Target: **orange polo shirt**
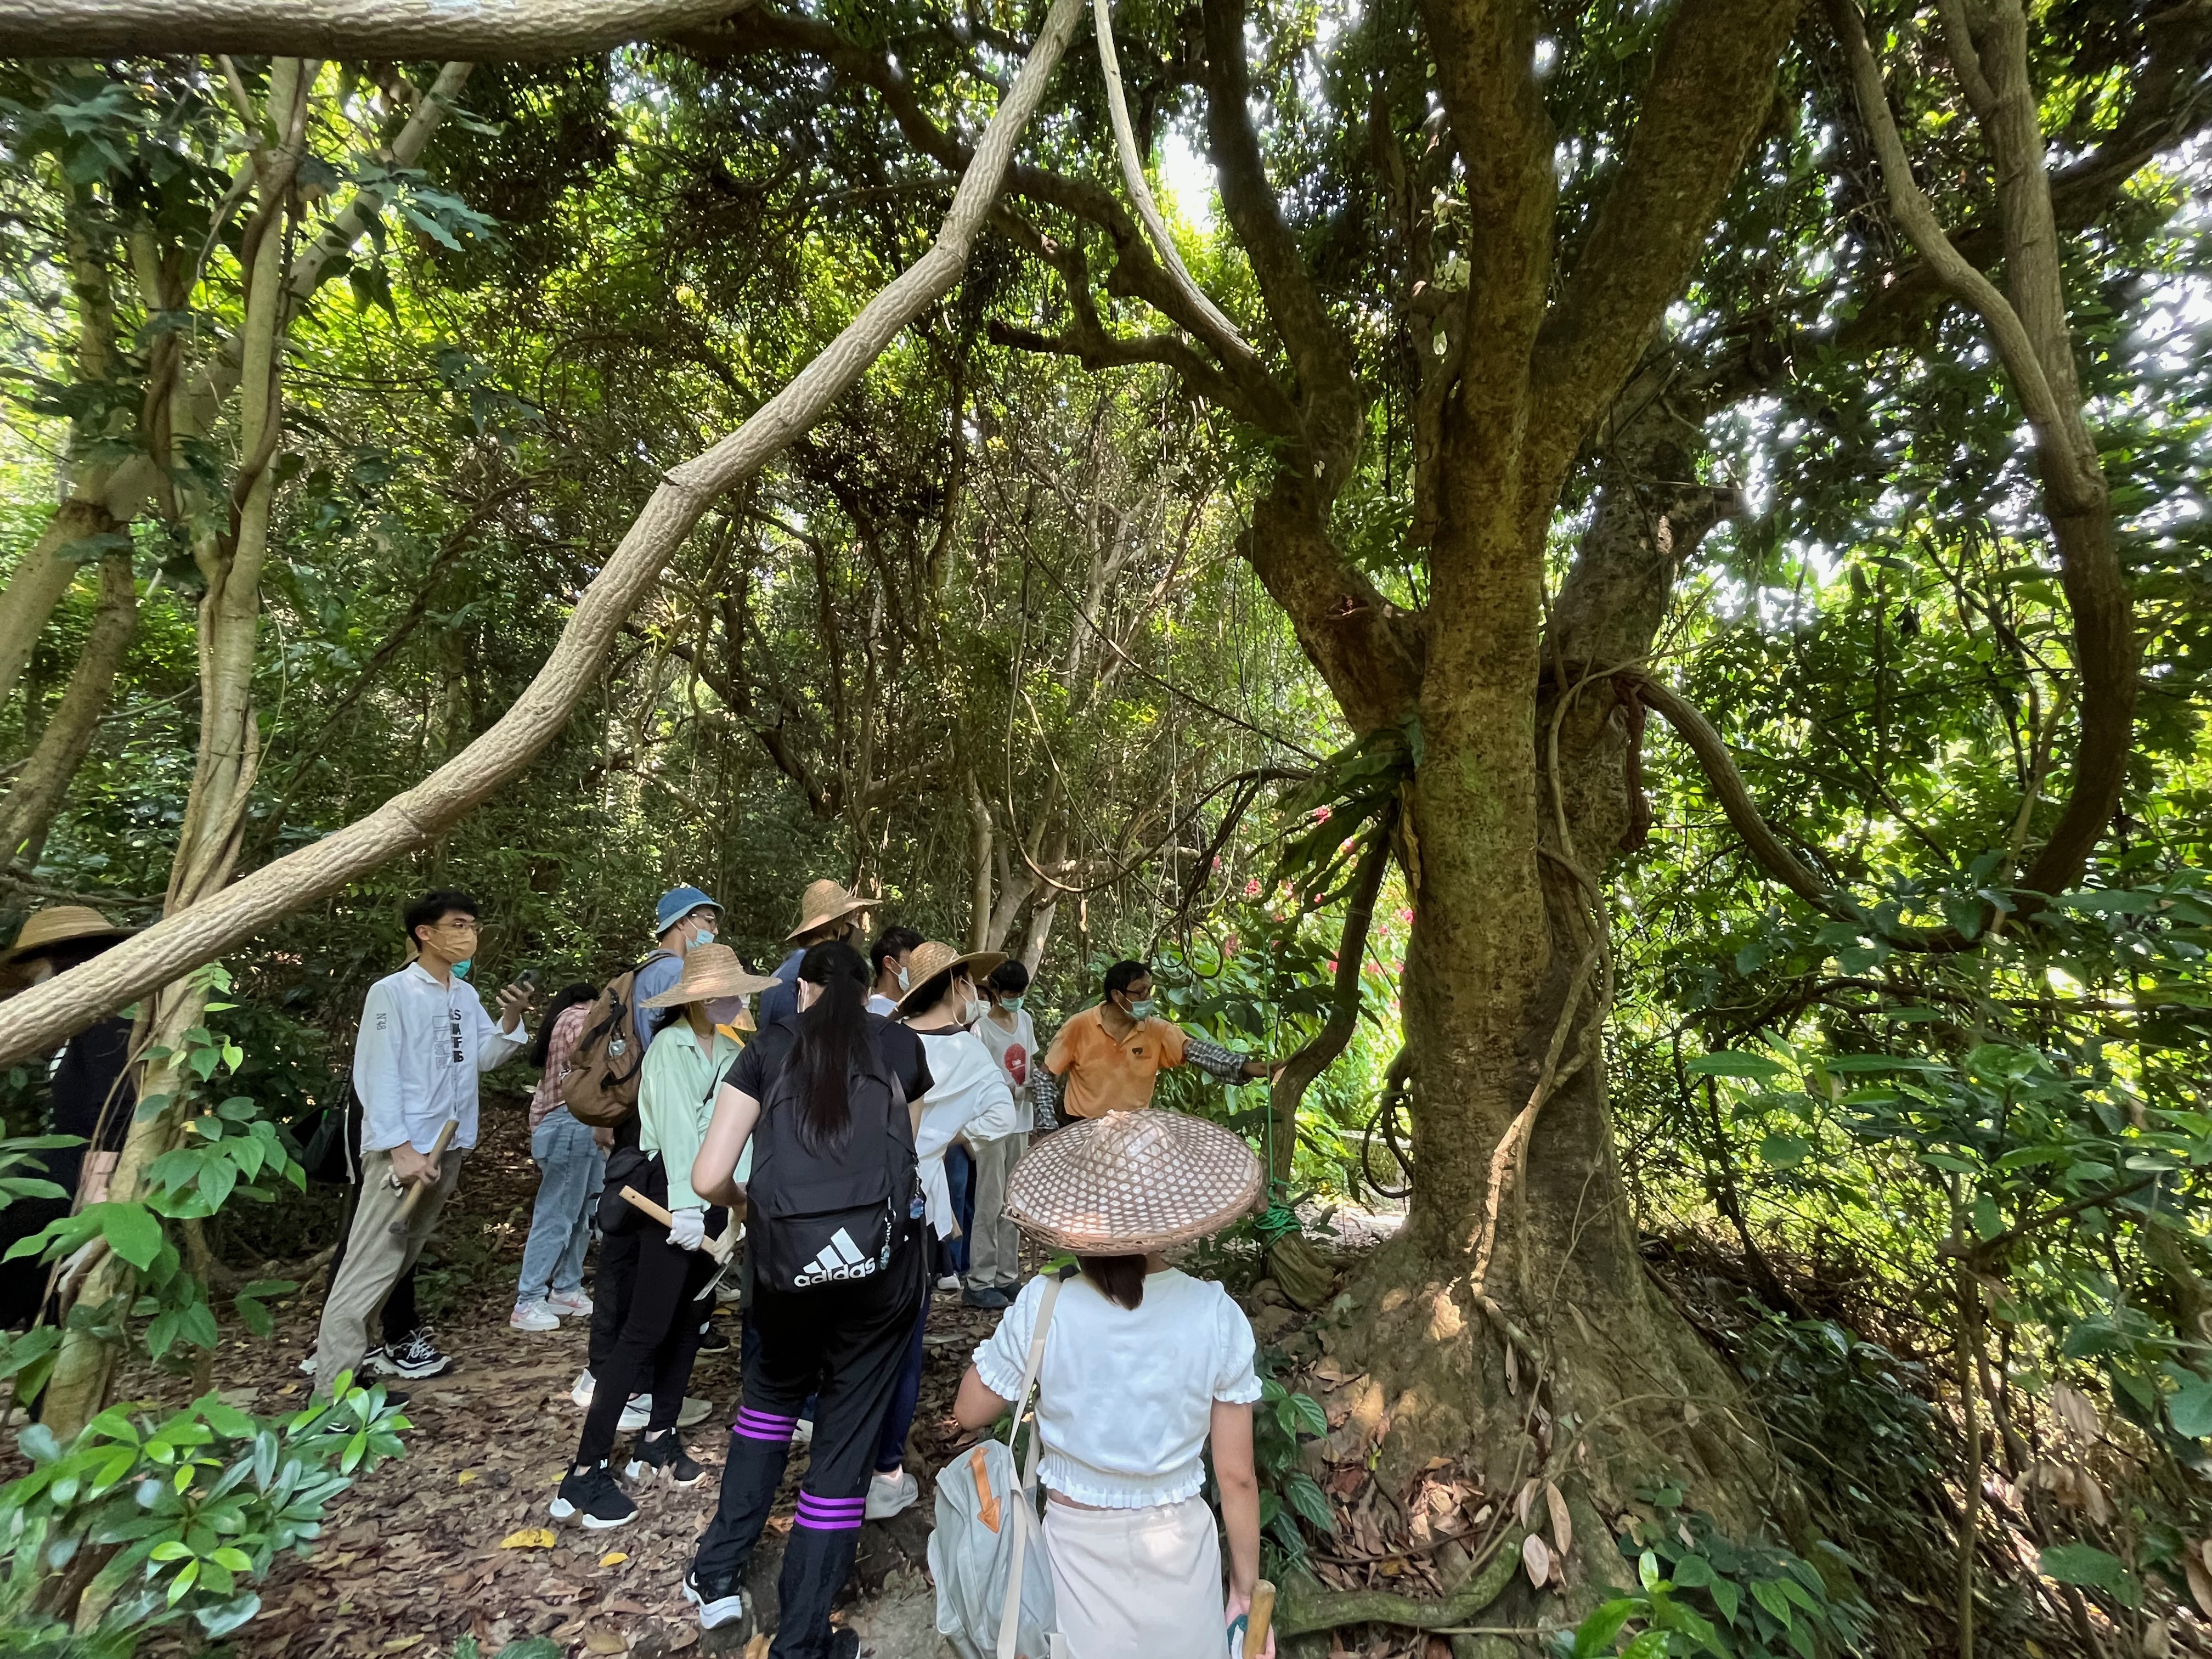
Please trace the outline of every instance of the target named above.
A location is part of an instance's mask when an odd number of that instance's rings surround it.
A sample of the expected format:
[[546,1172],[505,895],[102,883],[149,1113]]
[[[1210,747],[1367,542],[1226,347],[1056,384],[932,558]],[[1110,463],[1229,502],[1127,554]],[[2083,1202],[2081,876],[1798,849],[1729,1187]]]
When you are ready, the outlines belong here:
[[1068,1115],[1085,1119],[1100,1117],[1112,1111],[1149,1108],[1158,1069],[1180,1066],[1185,1062],[1185,1036],[1176,1025],[1156,1018],[1143,1021],[1118,1043],[1104,1028],[1101,1006],[1093,1006],[1070,1018],[1060,1029],[1043,1059],[1044,1066],[1062,1081],[1062,1098]]

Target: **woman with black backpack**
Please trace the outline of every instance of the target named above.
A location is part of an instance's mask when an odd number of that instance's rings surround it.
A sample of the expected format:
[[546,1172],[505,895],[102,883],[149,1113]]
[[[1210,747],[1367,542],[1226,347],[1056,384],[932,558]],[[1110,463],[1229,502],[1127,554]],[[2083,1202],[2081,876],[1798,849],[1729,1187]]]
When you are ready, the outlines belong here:
[[726,1073],[690,1182],[709,1201],[744,1203],[756,1285],[751,1316],[760,1342],[744,1366],[744,1403],[733,1425],[717,1514],[703,1536],[684,1587],[708,1630],[739,1624],[738,1643],[751,1633],[740,1585],[782,1476],[802,1405],[817,1395],[810,1458],[779,1579],[780,1621],[771,1659],[811,1659],[855,1653],[858,1638],[829,1625],[832,1599],[852,1570],[878,1442],[927,1285],[925,1243],[915,1215],[917,1104],[933,1084],[919,1038],[866,1010],[868,969],[849,945],[829,940],[809,948],[797,969],[797,1021],[769,1021]]

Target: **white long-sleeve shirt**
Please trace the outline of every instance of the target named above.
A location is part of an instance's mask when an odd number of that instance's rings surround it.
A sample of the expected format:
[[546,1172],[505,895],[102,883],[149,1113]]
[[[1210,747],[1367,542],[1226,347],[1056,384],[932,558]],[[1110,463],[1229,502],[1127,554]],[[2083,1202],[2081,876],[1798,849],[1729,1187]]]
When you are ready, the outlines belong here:
[[362,1151],[390,1150],[404,1142],[428,1155],[447,1120],[459,1121],[452,1146],[465,1150],[475,1146],[478,1133],[478,1078],[526,1047],[530,1035],[520,1023],[514,1033],[501,1032],[485,1010],[477,992],[458,976],[443,984],[415,962],[372,985],[366,999],[353,1066],[353,1084],[362,1109]]
[[956,1227],[944,1158],[945,1149],[963,1133],[972,1139],[993,1139],[1012,1131],[1015,1107],[1006,1076],[981,1041],[972,1031],[963,1030],[942,1033],[920,1032],[933,1084],[923,1098],[916,1148],[931,1225],[939,1237],[953,1237]]

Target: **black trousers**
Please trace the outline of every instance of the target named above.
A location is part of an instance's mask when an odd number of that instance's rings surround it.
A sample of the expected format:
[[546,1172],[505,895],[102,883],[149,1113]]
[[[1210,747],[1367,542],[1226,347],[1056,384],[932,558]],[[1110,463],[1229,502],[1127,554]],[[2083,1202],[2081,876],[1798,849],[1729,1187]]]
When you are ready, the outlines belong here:
[[780,1620],[770,1659],[817,1659],[830,1653],[831,1602],[852,1571],[878,1441],[927,1291],[925,1248],[912,1236],[878,1279],[786,1294],[756,1287],[750,1317],[761,1340],[744,1372],[744,1402],[732,1429],[716,1515],[701,1541],[694,1565],[702,1585],[741,1583],[784,1473],[793,1430],[808,1395],[815,1393],[814,1437],[779,1583]]
[[596,1379],[611,1356],[624,1324],[637,1273],[640,1243],[644,1229],[601,1233],[597,1267],[592,1283],[593,1310],[591,1324],[587,1364]]
[[[708,1252],[684,1249],[669,1243],[663,1229],[653,1226],[630,1236],[637,1240],[635,1275],[620,1332],[603,1364],[595,1363],[593,1401],[586,1414],[575,1461],[580,1468],[610,1457],[629,1394],[649,1386],[653,1401],[647,1431],[657,1434],[675,1427],[699,1347],[704,1305],[695,1298],[714,1273],[717,1263]],[[709,1228],[718,1236],[726,1211],[709,1211]]]

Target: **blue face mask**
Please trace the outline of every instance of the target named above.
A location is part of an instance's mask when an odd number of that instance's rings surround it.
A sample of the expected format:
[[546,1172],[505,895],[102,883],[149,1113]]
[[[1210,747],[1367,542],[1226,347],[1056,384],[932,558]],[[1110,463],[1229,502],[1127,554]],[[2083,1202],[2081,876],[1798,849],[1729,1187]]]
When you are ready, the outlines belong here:
[[1151,997],[1138,1000],[1133,1000],[1129,1006],[1128,1012],[1132,1018],[1140,1022],[1153,1017],[1157,1007],[1156,1000]]
[[1019,1012],[1023,1006],[1024,998],[1020,995],[1002,996],[1000,1006],[1008,1012]]
[[451,972],[454,977],[466,979],[472,963],[472,958],[455,962],[452,966]]

